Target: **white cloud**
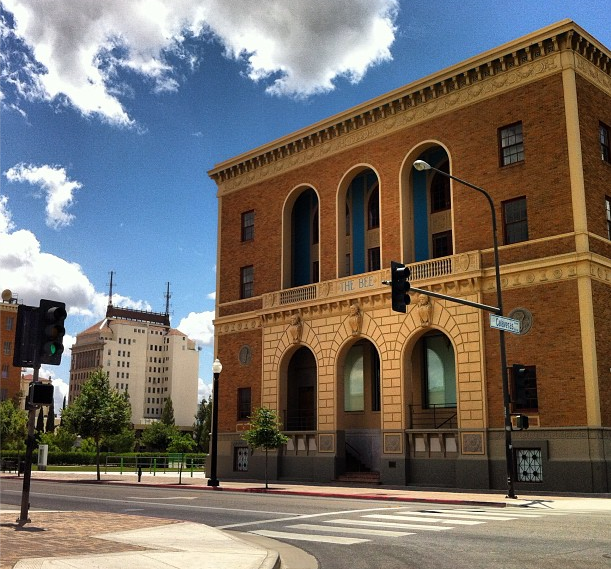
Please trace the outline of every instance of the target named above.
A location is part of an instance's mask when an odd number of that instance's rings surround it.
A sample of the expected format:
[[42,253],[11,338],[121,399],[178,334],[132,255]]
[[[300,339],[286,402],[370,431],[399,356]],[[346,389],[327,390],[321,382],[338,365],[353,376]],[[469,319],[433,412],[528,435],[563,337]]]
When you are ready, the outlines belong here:
[[61,101],[66,100],[86,116],[94,115],[113,124],[127,126],[135,124],[119,98],[127,88],[118,77],[121,70],[129,70],[152,82],[154,92],[175,91],[179,85],[169,57],[180,59],[189,70],[195,68],[201,56],[190,51],[186,40],[212,34],[223,46],[227,56],[246,63],[248,77],[255,81],[268,82],[267,91],[277,95],[302,96],[332,90],[336,77],[345,77],[354,82],[359,81],[371,66],[391,58],[390,47],[394,40],[398,0],[293,0],[267,0],[263,8],[259,0],[87,0],[3,0],[4,7],[15,16],[15,29],[3,33],[15,35],[13,43],[22,45],[22,52],[3,74],[5,82],[12,85],[15,92],[25,98]]
[[[83,272],[81,266],[51,254],[41,251],[40,243],[31,231],[22,229],[11,232],[13,226],[10,212],[7,207],[7,200],[0,195],[0,282],[3,289],[7,288],[17,295],[20,302],[33,306],[37,306],[41,298],[59,299],[65,302],[70,316],[80,316],[99,319],[104,316],[107,304],[107,295],[96,291],[94,286]],[[113,295],[113,304],[137,309],[150,310],[150,305],[143,301],[137,301],[118,295]]]
[[181,320],[176,328],[196,342],[198,346],[212,345],[214,341],[214,333],[213,320],[215,315],[214,311],[206,311],[199,313],[192,312],[186,317]]
[[207,294],[206,297],[207,299],[214,300],[216,299],[216,291],[214,291],[212,292]]
[[81,183],[69,179],[65,169],[61,167],[47,165],[37,166],[22,163],[14,166],[5,172],[6,178],[11,182],[24,182],[37,186],[45,192],[46,206],[46,223],[50,228],[58,229],[71,223],[74,217],[66,211],[73,203],[73,193],[82,187]]
[[212,385],[204,382],[203,378],[198,378],[198,402],[202,402],[202,398],[207,400],[210,396],[212,392]]
[[8,196],[0,195],[0,233],[6,233],[12,230],[14,226],[12,220],[12,216],[8,208]]

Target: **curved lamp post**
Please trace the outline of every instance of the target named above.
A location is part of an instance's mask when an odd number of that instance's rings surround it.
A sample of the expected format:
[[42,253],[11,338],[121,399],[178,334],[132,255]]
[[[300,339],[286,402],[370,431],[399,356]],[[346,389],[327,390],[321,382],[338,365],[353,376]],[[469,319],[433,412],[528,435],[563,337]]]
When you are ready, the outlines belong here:
[[212,365],[213,379],[213,401],[211,435],[210,469],[210,474],[207,485],[213,487],[219,487],[219,481],[217,477],[217,455],[218,433],[218,404],[219,394],[218,390],[219,384],[219,376],[222,370],[222,365],[218,358],[214,360]]
[[[499,335],[500,358],[504,411],[505,442],[508,498],[517,498],[514,487],[515,471],[513,458],[512,437],[512,429],[510,409],[509,385],[504,331],[500,329]],[[485,196],[489,204],[491,213],[492,223],[494,258],[498,315],[503,316],[503,309],[498,245],[496,216],[494,203],[489,193],[482,188],[472,184],[434,167],[422,160],[417,160],[412,164],[416,170],[421,171],[432,170],[457,182],[479,192]]]

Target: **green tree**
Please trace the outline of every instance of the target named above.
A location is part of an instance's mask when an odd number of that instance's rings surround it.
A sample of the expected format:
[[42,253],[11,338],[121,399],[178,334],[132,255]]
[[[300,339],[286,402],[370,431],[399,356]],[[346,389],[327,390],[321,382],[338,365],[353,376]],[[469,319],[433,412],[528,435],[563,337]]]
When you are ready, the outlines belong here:
[[174,414],[173,405],[171,397],[168,397],[164,405],[160,419],[160,422],[166,425],[171,426],[175,425],[175,421]]
[[186,453],[193,452],[196,448],[196,443],[193,438],[191,434],[187,433],[178,433],[170,438],[170,442],[166,450],[171,453]]
[[166,452],[171,442],[171,439],[179,434],[178,429],[173,425],[167,425],[161,422],[156,422],[147,426],[142,432],[140,441],[149,451],[155,451]]
[[208,400],[204,399],[200,402],[193,427],[194,429],[194,438],[197,448],[200,452],[209,452],[210,433],[211,429],[212,403],[212,396],[209,396]]
[[3,450],[25,450],[25,442],[27,435],[27,428],[28,416],[26,412],[22,410],[11,400],[0,401],[0,443]]
[[62,414],[63,423],[70,431],[83,437],[91,437],[94,441],[96,452],[97,480],[100,480],[100,445],[103,437],[117,434],[130,425],[131,409],[129,402],[121,393],[110,387],[108,376],[101,368],[90,374],[89,378],[83,386],[80,395],[66,408]]
[[59,451],[68,452],[72,450],[77,437],[71,432],[67,430],[65,426],[60,426],[54,431],[49,431],[40,437],[40,443],[49,445],[49,451]]
[[54,404],[52,403],[49,407],[48,412],[45,430],[45,432],[53,432],[55,428],[55,413]]
[[122,430],[119,434],[104,436],[102,444],[102,447],[109,452],[120,453],[128,453],[134,450],[136,438],[134,430],[131,425]]
[[268,489],[268,451],[271,449],[276,449],[287,442],[288,438],[281,431],[280,421],[276,411],[268,408],[257,408],[250,418],[249,430],[245,431],[241,437],[248,442],[249,447],[257,449],[262,448],[265,450],[265,488]]
[[41,406],[38,412],[35,430],[36,434],[39,438],[45,431],[44,426],[45,426],[44,415],[44,408],[45,407]]

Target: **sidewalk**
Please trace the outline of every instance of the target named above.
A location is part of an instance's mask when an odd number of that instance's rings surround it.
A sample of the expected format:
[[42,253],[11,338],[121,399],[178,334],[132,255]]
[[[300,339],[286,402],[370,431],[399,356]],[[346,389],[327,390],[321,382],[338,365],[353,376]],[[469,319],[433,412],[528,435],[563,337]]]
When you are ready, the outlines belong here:
[[[282,563],[277,551],[253,542],[243,540],[233,533],[221,531],[207,525],[121,514],[110,514],[90,512],[53,512],[36,510],[34,503],[30,513],[31,522],[20,528],[15,522],[19,515],[19,508],[3,505],[0,512],[0,535],[2,550],[0,569],[163,569],[211,569],[215,568],[240,569],[273,569],[290,566]],[[460,504],[476,506],[516,507],[528,505],[556,509],[611,510],[611,495],[592,497],[581,495],[525,495],[516,500],[506,499],[502,492],[483,492],[416,489],[400,487],[271,483],[267,492],[262,481],[240,482],[220,482],[219,488],[207,487],[207,479],[184,473],[180,476],[176,473],[143,473],[140,483],[136,474],[103,473],[98,483],[95,473],[34,471],[31,480],[101,484],[122,484],[138,486],[159,486],[221,492],[264,492],[277,494],[444,504]],[[18,478],[14,475],[3,474],[0,478]]]

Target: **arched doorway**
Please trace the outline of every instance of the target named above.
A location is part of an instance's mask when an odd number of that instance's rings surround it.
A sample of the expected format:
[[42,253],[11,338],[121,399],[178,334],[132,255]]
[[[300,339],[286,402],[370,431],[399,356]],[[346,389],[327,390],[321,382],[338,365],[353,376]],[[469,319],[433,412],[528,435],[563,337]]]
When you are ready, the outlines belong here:
[[340,357],[337,373],[337,419],[338,429],[344,433],[346,462],[345,470],[349,471],[362,469],[379,470],[381,450],[381,370],[379,353],[375,345],[367,339],[361,339],[351,344]]
[[285,390],[286,398],[284,406],[284,415],[283,419],[284,429],[288,431],[307,431],[316,430],[317,424],[317,370],[315,357],[307,347],[301,347],[291,356],[287,369]]

